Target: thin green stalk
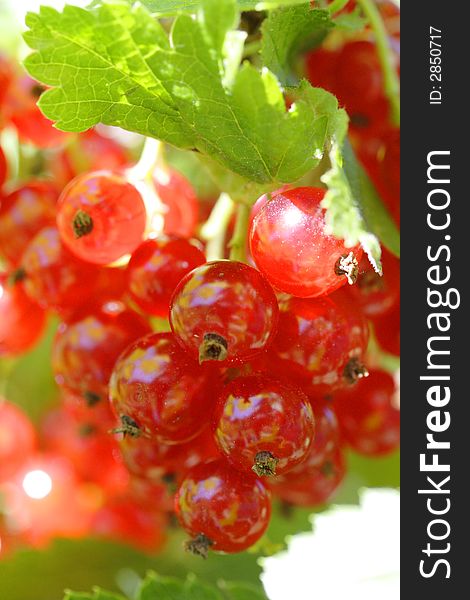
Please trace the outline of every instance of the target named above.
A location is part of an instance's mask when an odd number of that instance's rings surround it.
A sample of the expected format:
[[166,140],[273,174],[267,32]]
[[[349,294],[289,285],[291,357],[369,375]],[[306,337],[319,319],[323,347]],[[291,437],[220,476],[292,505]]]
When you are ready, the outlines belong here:
[[235,204],[228,194],[222,193],[214,206],[209,217],[205,223],[201,228],[200,233],[201,237],[206,241],[206,254],[207,260],[215,260],[224,258],[224,253],[226,234],[227,228],[235,208]]
[[334,0],[326,7],[330,14],[332,14],[338,12],[344,8],[349,1],[350,0]]
[[399,79],[394,64],[392,51],[388,41],[388,35],[379,11],[373,0],[357,0],[369,22],[375,36],[379,59],[384,79],[384,89],[390,103],[392,115],[392,121],[398,128],[400,124],[400,92]]
[[245,59],[252,56],[260,51],[262,46],[262,43],[261,38],[260,40],[256,40],[248,43],[244,46],[242,57],[244,59]]
[[250,211],[250,207],[245,204],[239,204],[237,208],[237,213],[234,231],[232,238],[229,244],[230,248],[230,259],[242,262],[246,262],[247,257],[246,254],[246,245]]

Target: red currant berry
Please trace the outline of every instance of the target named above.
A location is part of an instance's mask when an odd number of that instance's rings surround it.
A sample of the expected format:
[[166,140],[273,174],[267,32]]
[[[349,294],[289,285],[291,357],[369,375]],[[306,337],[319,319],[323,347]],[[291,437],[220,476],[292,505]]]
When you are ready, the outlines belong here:
[[96,483],[108,493],[116,493],[126,489],[129,477],[127,470],[122,462],[117,442],[106,432],[101,430],[91,422],[77,420],[74,414],[64,408],[47,413],[41,427],[44,449],[69,459],[81,480]]
[[314,438],[315,423],[312,409],[307,397],[299,390],[288,386],[268,377],[259,375],[248,377],[240,377],[225,386],[219,398],[214,415],[214,436],[220,450],[234,468],[247,472],[253,470],[258,476],[275,475],[287,472],[306,458]]
[[56,211],[57,191],[51,184],[40,181],[32,181],[17,188],[2,198],[0,206],[0,254],[14,266],[18,263],[26,247],[31,240],[42,228],[54,224]]
[[46,88],[33,79],[26,75],[20,75],[11,84],[7,92],[5,100],[5,113],[10,122],[14,125],[21,141],[29,142],[41,148],[47,148],[61,144],[66,140],[68,134],[55,128],[52,122],[43,115],[36,103]]
[[248,473],[241,473],[233,469],[221,460],[199,464],[187,474],[175,497],[175,510],[182,526],[194,539],[187,544],[187,549],[205,557],[209,548],[229,553],[242,551],[253,545],[265,533],[270,517],[270,494],[258,478]]
[[32,348],[42,335],[46,322],[46,312],[32,301],[24,291],[22,281],[11,281],[15,274],[8,275],[0,272],[0,356],[11,356],[23,353]]
[[307,54],[305,65],[308,79],[313,86],[323,88],[331,93],[335,94],[336,84],[335,80],[339,57],[340,52],[327,50],[323,48],[319,48]]
[[311,507],[320,505],[328,502],[336,491],[343,480],[346,473],[346,467],[344,457],[340,449],[337,449],[334,453],[328,456],[323,463],[313,466],[308,466],[301,472],[290,473],[274,480],[270,484],[273,493],[287,503],[297,506]]
[[369,377],[361,381],[353,388],[339,392],[335,395],[334,404],[340,426],[342,437],[353,449],[362,454],[373,456],[379,456],[394,451],[399,445],[400,412],[394,403],[395,387],[393,377],[385,371],[375,369],[370,371]]
[[358,304],[365,315],[370,318],[382,316],[390,312],[399,300],[400,294],[400,261],[384,249],[382,253],[382,258],[383,276],[378,275],[365,257],[361,261],[358,278],[356,285],[347,289],[352,301]]
[[291,471],[291,473],[299,473],[310,467],[315,467],[321,464],[336,451],[340,444],[339,426],[337,418],[331,403],[317,398],[310,398],[315,417],[315,435],[313,443],[305,460]]
[[70,253],[61,242],[59,234],[55,227],[48,227],[41,230],[31,241],[26,248],[21,261],[21,269],[25,271],[24,286],[29,296],[34,299],[43,307],[59,310],[70,310],[81,305],[87,301],[93,293],[99,277],[99,269],[93,265],[83,262]]
[[196,437],[207,423],[207,415],[212,412],[214,391],[214,374],[212,369],[202,368],[183,351],[171,333],[160,333],[146,336],[131,344],[121,355],[116,363],[110,380],[109,391],[111,403],[117,416],[122,420],[122,432],[137,436],[142,435],[152,437],[163,443],[182,443]]
[[57,224],[62,238],[69,250],[82,260],[98,264],[112,263],[126,254],[133,252],[142,241],[146,225],[146,210],[141,194],[126,178],[121,175],[107,171],[98,171],[78,176],[67,185],[60,196],[58,204]]
[[91,526],[91,530],[94,534],[104,538],[127,543],[144,551],[154,553],[161,547],[165,540],[164,532],[166,519],[161,512],[147,506],[142,506],[141,503],[130,497],[122,496],[123,497],[112,498],[95,514]]
[[181,238],[161,236],[162,237],[145,241],[133,254],[127,267],[128,279],[128,286],[132,297],[139,306],[148,313],[163,317],[167,316],[169,303],[175,289],[182,278],[193,269],[205,263],[205,257],[203,252],[189,241]]
[[163,231],[168,235],[174,235],[184,237],[191,237],[194,233],[198,220],[198,201],[191,185],[184,176],[173,170],[163,169],[157,169],[154,173],[153,178],[157,194],[167,210],[164,215],[164,226]]
[[396,356],[400,356],[400,305],[398,302],[392,310],[383,317],[375,318],[373,321],[375,336],[382,350]]
[[[0,51],[0,108],[3,108],[2,105],[6,95],[9,87],[14,77],[14,68],[11,59],[7,55]],[[2,121],[0,121],[0,125],[2,125]]]
[[170,306],[170,324],[178,341],[193,357],[201,362],[214,360],[221,361],[246,361],[266,348],[271,342],[275,334],[278,316],[278,308],[276,298],[272,289],[257,270],[243,263],[225,260],[211,262],[196,268],[182,279],[175,291]]
[[14,404],[0,397],[0,482],[6,481],[16,473],[28,460],[32,455],[34,451],[36,443],[36,435],[32,424],[24,412]]
[[316,396],[330,394],[333,390],[353,382],[366,373],[362,361],[368,343],[369,331],[366,319],[354,306],[342,289],[329,298],[305,299],[291,297],[280,301],[280,314],[278,332],[272,347],[269,351],[272,367],[278,375],[289,378]]
[[53,343],[52,354],[52,365],[56,382],[71,392],[81,395],[90,406],[103,399],[107,399],[108,381],[115,363],[120,354],[131,342],[151,332],[150,327],[145,319],[135,312],[129,309],[121,301],[108,301],[98,305],[93,304],[82,307],[66,322],[60,324]]
[[95,128],[82,133],[50,161],[49,169],[52,173],[55,181],[63,187],[71,180],[82,172],[107,170],[114,171],[124,168],[130,161],[124,148],[115,141],[98,133]]
[[259,212],[252,222],[250,230],[250,243],[251,253],[257,266],[275,288],[300,297],[311,297],[329,294],[347,282],[352,283],[356,280],[358,263],[362,255],[362,249],[358,246],[347,249],[343,241],[325,233],[324,210],[320,205],[326,190],[308,187],[291,189],[273,196]]
[[195,438],[185,443],[174,445],[164,444],[156,440],[143,437],[133,437],[126,434],[120,442],[120,446],[124,462],[131,473],[136,476],[152,481],[159,481],[166,475],[181,474],[200,463],[218,457],[219,453],[213,438],[212,432],[208,427]]

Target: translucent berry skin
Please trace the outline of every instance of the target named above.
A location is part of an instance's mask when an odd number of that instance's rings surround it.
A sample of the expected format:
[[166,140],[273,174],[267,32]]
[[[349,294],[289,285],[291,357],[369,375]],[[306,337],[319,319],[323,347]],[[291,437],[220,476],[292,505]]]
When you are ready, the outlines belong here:
[[218,449],[215,444],[211,430],[207,427],[195,438],[185,443],[173,445],[164,444],[158,441],[142,437],[133,437],[126,434],[119,443],[123,459],[127,467],[132,474],[150,481],[160,481],[162,477],[169,474],[180,476],[199,463],[220,457]]
[[149,436],[163,443],[182,443],[195,437],[202,431],[213,408],[215,389],[215,375],[212,369],[201,367],[183,351],[171,332],[147,335],[132,344],[121,354],[115,365],[109,384],[109,397],[115,413],[119,417],[126,416],[134,421],[144,435]]
[[201,349],[207,335],[215,334],[226,341],[226,356],[216,359],[226,362],[246,361],[262,351],[271,343],[277,329],[278,309],[275,294],[270,286],[256,269],[240,262],[224,260],[220,260],[207,263],[195,269],[182,279],[175,291],[170,306],[170,325],[180,345],[196,359],[203,360],[211,360],[208,356],[201,357]]
[[382,350],[395,356],[400,356],[400,305],[398,302],[387,315],[376,318],[373,319],[374,332],[377,340]]
[[119,174],[108,171],[97,171],[77,176],[65,187],[58,202],[57,225],[62,239],[70,251],[84,261],[103,265],[114,262],[126,254],[133,252],[142,241],[146,226],[146,210],[141,194],[126,178]]
[[340,434],[338,421],[332,403],[319,399],[309,398],[315,415],[315,435],[313,443],[305,460],[299,465],[294,468],[291,473],[301,472],[310,467],[315,467],[321,464],[339,448],[340,444]]
[[33,425],[23,411],[14,404],[0,397],[0,482],[6,481],[15,474],[32,455],[35,449],[36,443],[36,437]]
[[383,316],[390,312],[399,300],[400,294],[400,261],[384,249],[382,253],[382,258],[383,276],[378,275],[369,262],[367,258],[363,257],[360,266],[359,273],[356,285],[346,288],[351,297],[351,302],[358,304],[365,315],[369,318],[373,318]]
[[346,465],[343,453],[339,448],[335,452],[327,457],[323,463],[313,466],[308,466],[301,472],[290,473],[284,476],[277,478],[270,483],[270,487],[274,495],[286,502],[293,505],[309,507],[318,506],[329,501],[332,497],[342,482],[346,473]]
[[108,301],[97,305],[93,303],[80,308],[67,322],[62,322],[59,326],[53,342],[52,353],[52,366],[56,382],[71,392],[81,395],[90,405],[102,400],[107,401],[107,386],[115,363],[120,354],[130,343],[152,331],[148,322],[141,316],[119,301]]
[[392,376],[384,371],[375,369],[370,371],[369,377],[361,380],[354,388],[340,392],[334,397],[334,404],[340,426],[341,434],[344,440],[357,452],[369,456],[379,456],[390,453],[398,448],[400,437],[400,411],[394,404],[395,384]]
[[31,240],[42,228],[54,224],[55,220],[57,196],[57,191],[50,183],[39,181],[31,181],[26,184],[16,188],[1,199],[0,208],[0,254],[13,265],[17,265],[26,247]]
[[343,290],[339,290],[329,298],[303,299],[291,297],[281,300],[279,304],[280,312],[278,331],[272,347],[269,351],[272,369],[278,374],[291,379],[303,387],[307,392],[317,396],[330,394],[334,390],[349,384],[346,368],[352,359],[362,362],[368,344],[369,330],[366,319],[353,304]]
[[212,542],[211,549],[231,553],[245,550],[254,544],[264,533],[268,524],[271,510],[269,493],[261,481],[252,474],[243,474],[233,469],[222,460],[199,464],[187,474],[175,497],[175,510],[182,527],[192,536],[204,535]]
[[24,287],[29,296],[34,299],[43,307],[58,310],[69,310],[79,306],[88,300],[93,293],[99,277],[99,272],[98,268],[80,260],[70,253],[62,243],[56,227],[46,227],[35,236],[27,246],[22,258],[20,265],[25,272]]
[[257,266],[274,288],[299,297],[314,297],[328,294],[347,283],[347,276],[338,272],[338,261],[352,252],[355,261],[361,260],[362,252],[360,246],[346,248],[343,241],[325,233],[325,224],[324,211],[320,205],[326,191],[320,188],[304,187],[282,192],[272,197],[258,213],[252,221],[249,234],[251,254]]
[[5,273],[0,273],[0,356],[12,356],[21,354],[32,348],[42,335],[46,322],[46,312],[25,293],[22,282],[13,283],[9,281],[9,275]]
[[298,389],[286,385],[268,377],[259,375],[248,377],[240,377],[225,386],[219,397],[213,420],[215,440],[222,454],[234,468],[244,472],[250,472],[256,463],[257,453],[268,452],[278,461],[275,466],[275,475],[286,473],[306,458],[314,438],[315,424],[313,412],[307,397]]
[[145,312],[162,317],[166,317],[168,313],[168,307],[173,293],[180,280],[190,271],[206,262],[204,253],[188,240],[171,236],[162,236],[156,239],[150,239],[141,244],[133,254],[127,267],[128,281],[129,290],[133,299]]
[[153,175],[153,179],[158,196],[168,210],[164,215],[164,224],[163,231],[168,235],[174,235],[184,237],[190,237],[194,234],[198,220],[198,201],[194,191],[188,180],[181,174],[173,170],[165,169],[166,170],[157,169]]

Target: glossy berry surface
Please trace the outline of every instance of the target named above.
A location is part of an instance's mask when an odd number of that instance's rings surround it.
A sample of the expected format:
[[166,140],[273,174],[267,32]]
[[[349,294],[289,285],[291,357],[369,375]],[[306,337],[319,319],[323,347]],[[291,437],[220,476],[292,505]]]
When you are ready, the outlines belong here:
[[362,254],[361,247],[346,248],[343,241],[327,234],[325,230],[325,213],[320,204],[326,192],[320,188],[304,187],[282,192],[272,197],[258,213],[252,221],[249,234],[251,253],[257,266],[276,289],[299,297],[314,297],[328,294],[348,282],[353,283],[357,275],[357,266]]
[[281,300],[279,304],[280,312],[278,331],[270,352],[271,366],[277,374],[291,379],[315,395],[329,394],[333,390],[354,382],[361,374],[362,363],[368,342],[369,334],[367,321],[350,300],[348,295],[341,290],[327,298],[303,299],[293,297]]
[[188,180],[182,175],[174,170],[165,168],[164,170],[160,169],[156,169],[153,175],[153,179],[158,196],[166,208],[164,215],[164,224],[163,231],[168,235],[174,235],[184,237],[190,237],[194,234],[198,220],[198,202],[194,191]]
[[400,305],[396,304],[393,308],[387,315],[373,319],[374,332],[377,340],[382,350],[395,356],[400,356]]
[[301,472],[308,468],[320,465],[340,447],[340,437],[339,426],[332,402],[319,399],[309,398],[311,404],[315,415],[315,434],[313,443],[305,460],[291,471],[290,473]]
[[20,266],[25,271],[24,286],[29,296],[34,299],[43,307],[58,310],[71,309],[79,306],[88,300],[93,293],[100,273],[96,267],[80,260],[70,253],[62,243],[57,228],[53,227],[46,227],[35,236],[27,246],[22,258]]
[[150,326],[144,318],[119,301],[107,301],[98,305],[93,303],[80,308],[71,318],[59,325],[52,347],[52,366],[56,382],[71,392],[81,395],[90,406],[101,400],[107,400],[108,381],[115,363],[120,354],[131,342],[151,332]]
[[8,167],[5,155],[3,150],[1,146],[0,147],[0,188],[2,187],[5,182],[7,178],[7,167]]
[[0,254],[14,266],[18,263],[26,247],[31,240],[42,228],[55,224],[56,205],[58,193],[54,186],[46,182],[33,180],[16,188],[2,198],[0,202]]
[[248,360],[266,348],[272,341],[277,328],[278,310],[276,298],[271,287],[257,270],[243,263],[234,261],[221,260],[211,262],[196,268],[182,279],[175,291],[170,306],[170,325],[179,343],[199,362],[215,360],[232,362]]
[[132,253],[142,241],[146,225],[146,210],[141,194],[126,178],[119,174],[108,171],[97,171],[78,176],[68,184],[61,194],[58,204],[57,223],[62,239],[69,250],[82,260],[98,264],[112,263],[126,254]]
[[36,445],[36,435],[33,425],[23,411],[14,404],[0,397],[0,482],[5,481],[15,474],[32,455]]
[[12,356],[20,354],[32,348],[42,335],[46,322],[46,313],[37,303],[30,299],[25,292],[21,281],[15,282],[11,281],[13,274],[0,273],[0,356]]
[[204,555],[208,548],[218,551],[229,552],[237,552],[249,548],[260,538],[266,529],[270,518],[270,495],[261,481],[253,475],[240,473],[229,466],[223,460],[199,464],[187,474],[175,497],[175,510],[181,525],[195,539],[187,545],[190,550]]
[[301,472],[290,473],[271,482],[270,486],[274,495],[277,496],[285,502],[297,506],[317,506],[328,502],[332,497],[343,480],[346,473],[346,465],[343,453],[338,448],[321,463],[313,466],[307,465],[305,469]]
[[287,472],[306,458],[314,438],[315,427],[314,416],[308,399],[300,390],[288,386],[268,377],[259,375],[248,377],[240,377],[225,386],[219,398],[214,415],[214,437],[221,452],[234,468],[246,472],[252,470],[259,476],[281,474]]
[[384,371],[375,369],[370,371],[369,377],[365,378],[350,390],[339,392],[334,399],[334,404],[340,426],[342,437],[353,449],[359,453],[371,456],[378,456],[392,452],[398,447],[400,438],[400,410],[394,405],[395,384],[392,376]]
[[132,255],[127,268],[129,290],[133,299],[142,309],[151,314],[167,317],[169,302],[176,287],[182,278],[193,269],[205,263],[205,257],[202,251],[188,240],[171,236],[162,236],[156,239],[150,239],[141,244]]
[[138,433],[152,437],[163,443],[182,443],[195,437],[202,431],[213,408],[215,390],[213,371],[202,367],[182,350],[172,333],[159,333],[146,336],[131,344],[121,355],[117,361],[110,380],[109,395],[114,410],[118,418],[131,419],[138,428]]

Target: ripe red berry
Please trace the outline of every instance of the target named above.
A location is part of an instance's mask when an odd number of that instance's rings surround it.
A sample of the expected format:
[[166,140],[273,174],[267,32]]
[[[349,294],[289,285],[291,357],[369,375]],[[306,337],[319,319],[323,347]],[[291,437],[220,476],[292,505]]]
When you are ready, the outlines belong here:
[[352,283],[356,280],[358,263],[362,255],[362,249],[358,246],[347,248],[343,241],[327,234],[325,228],[324,210],[320,205],[326,191],[319,188],[303,187],[281,192],[271,198],[253,219],[250,230],[250,243],[251,253],[257,266],[275,288],[299,297],[311,297],[329,294],[347,282]]
[[33,79],[26,75],[18,75],[11,83],[6,93],[4,110],[7,118],[16,129],[20,140],[24,142],[29,142],[41,148],[47,148],[61,144],[66,140],[68,134],[55,128],[52,122],[44,116],[37,105],[38,100],[46,88]]
[[281,474],[287,472],[306,458],[314,438],[315,424],[312,409],[307,397],[300,390],[286,385],[266,376],[259,375],[248,377],[239,377],[224,387],[219,397],[213,420],[215,440],[221,452],[234,468],[246,472],[252,470],[259,476]]
[[24,283],[25,289],[29,296],[34,299],[43,307],[59,310],[70,310],[81,305],[88,300],[93,293],[99,276],[99,269],[93,265],[83,262],[70,253],[61,242],[59,234],[55,227],[46,227],[35,236],[28,245],[21,260],[21,268],[25,272]]
[[398,447],[400,436],[400,413],[394,402],[395,388],[393,377],[384,370],[372,369],[368,378],[362,380],[353,388],[339,392],[335,395],[334,404],[340,426],[342,437],[353,449],[362,454],[373,456],[378,456],[392,452]]
[[191,185],[184,176],[173,170],[157,168],[153,175],[153,179],[157,194],[167,210],[164,214],[164,224],[163,231],[168,235],[174,235],[184,237],[190,237],[194,234],[198,219],[198,202],[194,191]]
[[141,244],[132,255],[127,268],[129,290],[132,297],[139,306],[148,313],[163,317],[167,316],[169,303],[175,289],[182,278],[193,269],[205,263],[205,257],[203,252],[188,240],[171,236],[172,237],[162,236],[156,239],[150,239]]
[[133,252],[142,241],[146,225],[146,210],[141,194],[124,176],[108,171],[96,171],[77,176],[65,187],[58,202],[57,224],[63,241],[70,251],[82,260],[98,264],[112,263],[126,254]]
[[88,404],[92,405],[103,399],[107,401],[107,391],[109,379],[115,363],[120,354],[131,342],[151,332],[151,328],[144,318],[119,301],[107,301],[100,304],[92,303],[80,308],[67,321],[59,325],[52,347],[52,365],[56,382],[71,392],[82,396]]
[[267,527],[270,516],[270,495],[260,480],[250,473],[241,473],[233,469],[222,460],[199,464],[187,474],[175,497],[175,510],[182,526],[194,539],[187,543],[187,549],[206,557],[208,549],[232,553],[244,550],[253,545],[263,534]]
[[365,315],[370,318],[382,316],[390,312],[399,300],[400,294],[400,261],[383,248],[382,257],[383,276],[378,275],[365,257],[361,262],[358,277],[356,285],[346,289],[351,297],[351,301],[357,303]]
[[215,444],[211,430],[207,427],[195,438],[188,442],[174,445],[164,444],[157,440],[140,437],[133,437],[125,434],[120,442],[120,446],[124,462],[132,474],[150,481],[159,481],[166,475],[181,475],[191,468],[202,462],[219,457],[219,451]]
[[146,336],[131,344],[121,355],[115,365],[109,384],[109,395],[115,413],[121,419],[123,431],[136,436],[142,435],[154,438],[163,443],[182,443],[195,437],[202,431],[212,411],[214,400],[214,371],[209,368],[202,368],[183,351],[172,333],[159,333]]
[[0,210],[0,254],[13,265],[17,265],[26,247],[31,240],[42,228],[54,224],[56,211],[57,191],[50,183],[33,180],[15,189],[1,199]]
[[340,444],[340,438],[338,421],[332,403],[316,398],[310,398],[315,417],[315,435],[313,443],[305,460],[291,471],[292,474],[302,472],[307,468],[320,465],[330,456],[336,451]]
[[32,455],[34,451],[36,443],[36,437],[33,425],[23,411],[16,405],[0,397],[0,482],[6,481],[16,473],[29,459]]
[[225,260],[211,262],[196,268],[182,279],[175,291],[170,306],[170,324],[178,341],[193,357],[201,362],[214,360],[231,362],[248,360],[263,350],[271,343],[276,330],[278,315],[278,306],[273,290],[257,270],[243,263]]
[[289,473],[270,482],[270,486],[274,495],[286,502],[293,505],[311,507],[320,505],[329,501],[343,480],[346,473],[346,466],[343,454],[339,448],[326,458],[323,463],[313,466],[309,465],[301,472]]
[[13,356],[25,352],[34,346],[43,333],[46,322],[46,312],[38,305],[25,294],[22,281],[11,281],[15,274],[0,273],[0,356]]
[[279,301],[280,314],[278,331],[270,352],[271,367],[278,375],[291,379],[316,396],[330,394],[333,390],[351,383],[366,373],[362,361],[367,347],[369,334],[367,321],[350,300],[343,290],[340,290],[329,298],[303,299],[292,297]]
[[381,349],[395,356],[400,356],[400,305],[398,302],[390,312],[384,316],[373,319],[374,332]]

